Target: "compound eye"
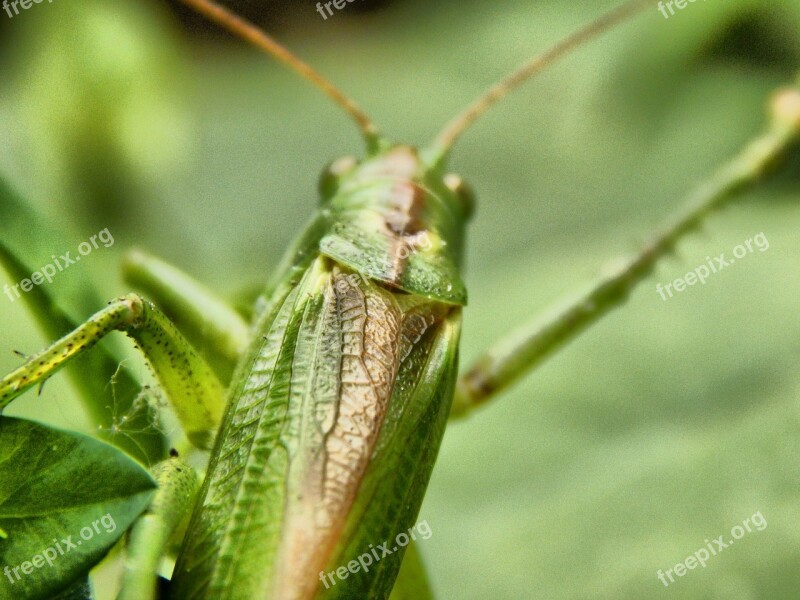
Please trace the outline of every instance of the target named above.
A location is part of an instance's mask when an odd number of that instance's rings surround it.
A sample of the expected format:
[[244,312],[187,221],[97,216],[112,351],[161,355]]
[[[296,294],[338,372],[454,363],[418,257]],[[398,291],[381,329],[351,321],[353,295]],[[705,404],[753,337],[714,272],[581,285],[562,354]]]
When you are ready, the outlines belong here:
[[338,189],[341,177],[356,167],[357,163],[357,159],[352,156],[345,156],[332,161],[324,170],[320,178],[319,185],[319,191],[323,202],[328,200],[334,196]]
[[470,218],[474,212],[476,203],[475,194],[471,187],[458,175],[452,173],[445,175],[444,180],[445,186],[454,194],[459,201],[463,212],[466,218]]

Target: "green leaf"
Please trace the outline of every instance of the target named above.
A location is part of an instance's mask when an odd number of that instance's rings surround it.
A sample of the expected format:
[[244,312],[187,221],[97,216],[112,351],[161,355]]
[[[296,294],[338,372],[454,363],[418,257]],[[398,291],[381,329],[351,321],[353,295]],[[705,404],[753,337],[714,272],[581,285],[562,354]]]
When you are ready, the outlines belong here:
[[121,452],[106,444],[83,435],[56,430],[34,422],[4,417],[0,422],[0,526],[7,534],[7,539],[0,539],[0,568],[4,569],[0,583],[0,600],[22,600],[48,598],[63,589],[63,584],[76,580],[97,564],[148,505],[155,490],[155,482],[144,468]]
[[[71,240],[68,234],[51,224],[41,215],[36,213],[19,193],[0,174],[0,239],[7,252],[25,259],[26,267],[31,265],[37,268],[18,274],[22,277],[29,277],[34,270],[53,261],[52,256],[70,250],[75,253],[73,249],[81,240]],[[87,311],[95,310],[101,299],[93,288],[84,269],[72,268],[61,275],[56,285],[49,284],[51,288],[57,288],[59,292],[59,306],[74,321]],[[11,271],[14,265],[4,265]],[[42,289],[42,286],[35,286],[33,290]],[[24,298],[34,293],[23,294]],[[15,276],[19,273],[8,273]]]
[[[118,413],[127,415],[125,433],[108,440],[135,457],[152,464],[164,458],[166,445],[162,435],[148,427],[153,420],[151,407],[138,411],[132,411],[132,405],[140,391],[140,385],[127,370],[119,368],[120,362],[105,346],[101,345],[73,360],[66,368],[91,416],[102,432],[109,432],[113,425],[113,416],[107,407],[113,403]],[[50,227],[43,218],[32,211],[0,175],[0,267],[4,267],[13,280],[22,281],[43,265],[52,262],[52,256],[74,246],[67,236]],[[104,305],[96,291],[80,270],[72,269],[52,284],[37,285],[22,296],[45,334],[54,340],[76,328],[84,316],[91,314]],[[113,380],[113,389],[108,383]]]

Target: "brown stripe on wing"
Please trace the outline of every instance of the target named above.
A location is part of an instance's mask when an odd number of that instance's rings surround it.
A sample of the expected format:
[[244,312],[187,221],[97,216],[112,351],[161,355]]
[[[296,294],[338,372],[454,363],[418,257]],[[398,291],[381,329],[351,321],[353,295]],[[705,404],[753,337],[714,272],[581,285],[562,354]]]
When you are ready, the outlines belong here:
[[311,402],[315,403],[326,391],[337,385],[335,405],[324,408],[321,413],[313,411],[317,430],[325,435],[321,448],[314,444],[301,450],[302,455],[292,460],[289,480],[293,482],[289,491],[276,581],[270,596],[284,600],[309,600],[319,584],[318,573],[325,565],[341,534],[373,452],[387,411],[399,363],[402,314],[390,291],[352,279],[351,275],[335,266],[328,286],[322,337],[335,332],[341,341],[341,353],[334,382],[328,377],[317,377],[326,368],[319,364],[309,376],[313,381]]

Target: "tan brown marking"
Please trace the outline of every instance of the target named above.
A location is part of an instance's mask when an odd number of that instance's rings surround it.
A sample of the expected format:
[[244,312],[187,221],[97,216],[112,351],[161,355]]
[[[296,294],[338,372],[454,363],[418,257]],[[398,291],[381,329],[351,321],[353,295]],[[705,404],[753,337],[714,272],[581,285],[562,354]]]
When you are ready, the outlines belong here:
[[409,180],[394,183],[391,189],[388,207],[385,214],[385,224],[388,238],[390,242],[389,250],[392,261],[390,275],[392,281],[398,284],[419,234],[427,230],[421,217],[427,201],[427,191]]
[[[291,462],[287,510],[275,584],[270,597],[285,600],[307,600],[312,598],[318,584],[318,574],[325,566],[342,531],[374,449],[386,414],[400,360],[401,321],[402,314],[391,294],[375,286],[341,285],[348,274],[335,267],[327,291],[323,336],[334,325],[341,333],[341,358],[339,363],[337,401],[326,409],[314,415],[322,440],[311,440]],[[319,368],[308,376],[314,378]]]

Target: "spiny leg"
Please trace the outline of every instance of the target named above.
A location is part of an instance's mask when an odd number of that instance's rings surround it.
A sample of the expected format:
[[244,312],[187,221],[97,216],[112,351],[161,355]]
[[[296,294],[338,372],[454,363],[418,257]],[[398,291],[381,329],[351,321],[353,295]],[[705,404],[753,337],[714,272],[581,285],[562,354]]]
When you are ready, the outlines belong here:
[[706,182],[700,185],[690,197],[684,210],[669,222],[638,255],[629,258],[585,292],[565,302],[548,315],[529,323],[499,342],[475,362],[459,379],[451,412],[451,417],[459,417],[490,400],[603,316],[626,301],[634,287],[651,274],[658,260],[673,251],[676,244],[683,236],[699,227],[708,214],[721,207],[766,176],[772,166],[787,154],[800,138],[800,88],[790,88],[776,95],[772,104],[771,121],[767,132],[757,138]]
[[248,323],[227,302],[201,283],[173,265],[139,250],[127,252],[123,264],[123,275],[126,281],[152,299],[186,334],[197,347],[207,351],[211,361],[223,374],[228,375],[248,344],[250,335]]
[[0,412],[15,398],[52,375],[72,358],[91,348],[107,334],[116,330],[124,332],[134,340],[147,358],[172,405],[190,441],[199,447],[208,448],[221,418],[224,402],[224,389],[211,369],[168,319],[151,303],[134,294],[111,301],[108,306],[95,314],[88,321],[41,352],[29,358],[27,362],[0,381]]

